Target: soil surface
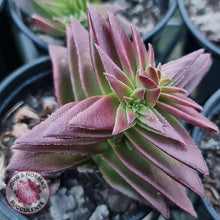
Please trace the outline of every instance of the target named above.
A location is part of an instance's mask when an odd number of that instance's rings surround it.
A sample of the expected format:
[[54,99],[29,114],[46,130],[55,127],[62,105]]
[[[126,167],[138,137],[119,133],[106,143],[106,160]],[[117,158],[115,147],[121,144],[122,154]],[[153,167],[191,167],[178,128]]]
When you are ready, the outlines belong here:
[[186,0],[185,3],[188,13],[196,27],[201,31],[202,35],[206,37],[206,38],[220,46],[220,1],[218,0]]
[[[173,0],[112,0],[106,1],[106,0],[103,2],[108,3],[112,3],[112,4],[121,6],[124,10],[118,15],[122,16],[125,21],[123,23],[127,24],[127,22],[132,23],[138,30],[139,34],[143,36],[144,35],[151,30],[152,30],[155,25],[163,18],[167,11],[169,7],[170,2],[173,2]],[[52,37],[45,34],[39,30],[30,17],[23,13],[23,17],[24,23],[28,26],[30,30],[36,34],[40,39],[48,43],[49,44],[64,45],[66,43],[61,39]]]
[[[45,208],[39,213],[25,217],[29,219],[36,220],[42,219],[53,220],[82,219],[80,220],[121,220],[126,219],[130,216],[137,213],[137,209],[144,208],[144,206],[112,189],[105,181],[93,161],[92,160],[85,164],[80,166],[76,169],[45,176],[50,186],[50,190],[51,194],[49,202]],[[5,168],[8,163],[10,158],[13,153],[10,148],[16,139],[18,138],[47,117],[59,107],[53,96],[53,90],[45,93],[40,92],[38,95],[30,95],[23,102],[16,105],[2,121],[1,127],[0,136],[1,134],[0,149],[0,169],[1,173],[0,180],[0,185],[1,193],[5,196],[5,185],[14,172],[5,172]]]
[[[209,132],[207,130],[204,134],[200,147],[200,148],[208,166],[209,170],[209,175],[205,176],[203,176],[202,180],[204,187],[206,191],[206,197],[215,209],[218,214],[220,215],[220,132],[219,133]],[[215,116],[213,120],[212,120],[218,127],[220,131],[220,115],[220,114],[216,116]]]

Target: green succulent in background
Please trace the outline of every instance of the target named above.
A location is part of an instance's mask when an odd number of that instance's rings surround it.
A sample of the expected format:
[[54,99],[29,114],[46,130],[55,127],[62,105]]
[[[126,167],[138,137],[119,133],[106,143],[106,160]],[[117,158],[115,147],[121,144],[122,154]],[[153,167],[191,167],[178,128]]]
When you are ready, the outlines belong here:
[[87,3],[92,4],[102,15],[106,11],[114,12],[118,10],[119,8],[115,6],[108,4],[101,3],[101,0],[61,0],[63,1],[55,0],[33,0],[33,4],[35,9],[38,14],[33,16],[35,23],[41,30],[51,35],[62,37],[66,36],[66,26],[70,26],[70,16],[74,16],[86,29],[88,29],[87,16]]

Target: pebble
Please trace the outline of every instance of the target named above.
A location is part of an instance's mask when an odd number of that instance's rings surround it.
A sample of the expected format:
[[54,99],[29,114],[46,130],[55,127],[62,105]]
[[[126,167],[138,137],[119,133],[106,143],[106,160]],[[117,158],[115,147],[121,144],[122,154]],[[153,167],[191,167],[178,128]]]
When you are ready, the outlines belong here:
[[109,211],[106,205],[104,204],[98,206],[97,207],[90,217],[89,220],[108,220],[109,218]]

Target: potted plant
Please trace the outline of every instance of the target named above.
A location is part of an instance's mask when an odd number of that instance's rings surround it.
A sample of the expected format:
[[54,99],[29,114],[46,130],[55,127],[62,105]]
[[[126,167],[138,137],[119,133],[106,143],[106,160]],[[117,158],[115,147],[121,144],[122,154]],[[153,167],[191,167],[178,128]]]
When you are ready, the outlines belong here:
[[[163,4],[155,6],[163,8],[158,10],[152,7],[152,11],[148,14],[153,14],[148,18],[147,16],[145,19],[148,22],[159,17],[161,17],[157,24],[152,24],[153,28],[147,31],[143,34],[142,38],[145,43],[146,44],[154,38],[154,36],[158,36],[158,35],[171,17],[175,11],[177,3],[176,0],[169,0],[167,3],[167,1]],[[49,33],[53,35],[62,36],[65,34],[65,30],[62,25],[59,24],[63,22],[62,20],[60,23],[59,19],[51,22],[51,17],[57,14],[61,15],[63,19],[64,15],[66,14],[62,15],[62,10],[62,9],[66,7],[64,3],[60,10],[56,8],[54,9],[48,10],[48,7],[44,8],[43,9],[45,2],[41,1],[33,1],[37,4],[37,8],[40,9],[37,13],[42,13],[43,16],[50,17],[50,21],[46,21],[44,17],[42,20],[42,16],[35,16],[35,20],[38,26],[43,30]],[[48,44],[44,41],[40,39],[25,25],[22,19],[22,12],[16,5],[13,0],[9,0],[9,5],[11,17],[15,24],[18,28],[20,30],[37,45],[41,52],[48,53]],[[141,8],[145,8],[147,4],[146,2],[138,3],[131,3],[130,1],[124,2],[122,1],[121,6],[126,3],[127,7],[126,11],[121,14],[125,14],[129,10],[130,15],[125,16],[127,17],[131,16],[131,13],[135,14],[132,15],[135,19],[135,16],[140,20],[141,18],[138,17],[138,14],[144,14],[140,16],[146,16],[146,14],[146,12],[142,11],[143,9],[140,11]],[[104,5],[108,5],[103,7],[98,6],[99,11],[103,13],[103,10],[114,11],[119,7],[117,7],[110,5],[113,2],[111,1],[103,1]],[[33,12],[33,6],[30,6],[30,1],[28,1],[30,8],[27,13],[29,14]],[[139,8],[139,12],[131,12],[133,8]],[[153,9],[158,14],[161,9],[161,16],[154,14]],[[54,26],[59,26],[58,31],[54,31]],[[123,19],[122,23],[124,23],[127,27],[127,22]],[[25,1],[17,1],[17,3],[21,2],[24,4]],[[85,9],[83,9],[84,12],[83,17],[85,17]],[[88,1],[91,2],[101,2],[99,1]],[[78,14],[77,12],[75,17],[79,17]],[[143,28],[147,24],[141,26],[143,30]],[[71,4],[67,2],[69,1],[65,1],[67,4]],[[147,5],[152,5],[151,3]],[[164,16],[162,15],[166,12]],[[117,3],[117,1],[114,2]]]
[[[75,18],[71,17],[71,27],[67,27],[67,48],[56,46],[50,46],[50,54],[53,66],[53,76],[56,96],[61,107],[52,115],[16,141],[13,147],[15,151],[7,168],[9,170],[24,170],[28,169],[46,173],[52,173],[72,167],[91,156],[98,166],[107,182],[115,189],[137,200],[144,201],[149,205],[161,212],[165,217],[169,216],[167,199],[191,215],[196,216],[193,206],[188,198],[182,185],[203,197],[204,191],[199,179],[195,170],[206,174],[208,171],[200,152],[187,132],[175,118],[175,116],[197,126],[213,131],[217,131],[217,127],[195,109],[201,110],[200,106],[187,97],[197,85],[210,66],[211,62],[210,55],[205,54],[203,50],[199,50],[175,61],[162,65],[155,65],[153,49],[150,44],[146,50],[135,28],[131,26],[133,43],[131,41],[112,14],[108,14],[108,22],[90,6],[88,6],[88,18],[89,32],[87,32]],[[196,72],[196,76],[189,73]]]
[[[218,159],[217,161],[218,156],[215,156],[219,150],[218,147],[219,146],[217,141],[219,141],[219,133],[217,134],[212,135],[207,132],[204,132],[200,129],[195,127],[192,132],[192,136],[198,146],[199,146],[202,153],[207,161],[208,167],[209,167],[210,177],[207,177],[203,178],[203,182],[205,185],[207,199],[202,199],[202,201],[207,208],[211,217],[216,220],[220,219],[219,214],[219,209],[220,211],[218,198],[215,198],[214,192],[216,191],[216,194],[219,194],[219,189],[217,185],[216,184],[218,181],[218,177],[215,175],[218,175],[218,171],[213,167],[218,167]],[[204,106],[204,108],[203,115],[209,118],[210,118],[210,120],[214,121],[219,124],[218,122],[220,110],[220,90],[218,89],[207,101]],[[212,165],[215,164],[214,166]],[[216,206],[216,211],[215,209]]]
[[[220,49],[218,41],[217,43],[218,38],[217,37],[214,43],[212,36],[209,39],[208,35],[212,35],[216,35],[217,32],[216,27],[218,27],[218,16],[214,16],[219,12],[215,10],[219,7],[219,1],[212,1],[210,4],[209,1],[199,1],[195,2],[191,1],[178,0],[178,4],[180,12],[188,31],[186,36],[185,49],[186,53],[190,52],[201,47],[201,46],[211,53],[213,56],[213,65],[208,73],[203,79],[201,83],[194,94],[194,98],[202,105],[210,96],[214,91],[218,89],[220,85],[219,82],[219,78],[220,58]],[[192,12],[198,16],[200,16],[197,20],[201,23],[196,25],[195,18],[193,22],[191,17]],[[206,22],[201,16],[206,17],[205,12],[210,12],[206,15],[212,18],[212,24],[210,22]],[[201,25],[204,30],[205,27],[205,32],[200,29]],[[212,26],[215,30],[212,31]]]

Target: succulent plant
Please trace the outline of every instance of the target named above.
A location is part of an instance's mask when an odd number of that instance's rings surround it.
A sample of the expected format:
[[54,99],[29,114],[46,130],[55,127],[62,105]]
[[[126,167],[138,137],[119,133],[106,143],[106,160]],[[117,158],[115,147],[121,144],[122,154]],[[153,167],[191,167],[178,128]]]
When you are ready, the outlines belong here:
[[120,9],[118,7],[105,3],[101,3],[100,0],[61,0],[63,1],[55,0],[32,0],[35,9],[38,14],[33,16],[33,20],[34,20],[36,25],[43,31],[51,35],[59,37],[65,37],[66,33],[66,26],[70,24],[70,15],[74,16],[86,29],[88,27],[87,20],[87,3],[93,4],[98,11],[104,15],[107,10],[113,13]]
[[28,169],[46,173],[55,172],[74,167],[92,157],[97,164],[107,182],[115,189],[139,201],[144,202],[161,212],[165,217],[169,216],[168,200],[192,215],[197,216],[184,189],[185,186],[200,196],[204,196],[204,190],[196,171],[206,174],[208,173],[207,167],[199,150],[187,132],[176,117],[186,121],[196,126],[213,131],[218,131],[217,127],[197,111],[202,109],[199,105],[186,96],[192,92],[211,65],[210,55],[205,53],[202,49],[166,64],[155,64],[153,48],[149,43],[147,51],[135,29],[132,25],[132,42],[127,36],[113,15],[109,12],[107,21],[92,7],[88,4],[88,18],[89,32],[76,19],[71,16],[71,27],[67,27],[67,48],[56,46],[50,46],[50,54],[53,66],[53,76],[56,95],[61,107],[47,119],[35,127],[29,132],[15,142],[13,149],[16,150],[8,166],[8,170],[24,170]]

